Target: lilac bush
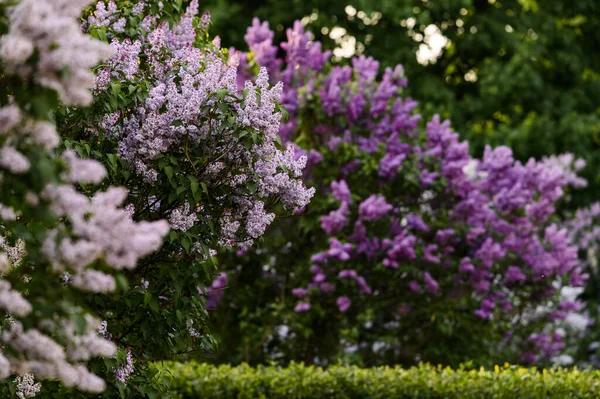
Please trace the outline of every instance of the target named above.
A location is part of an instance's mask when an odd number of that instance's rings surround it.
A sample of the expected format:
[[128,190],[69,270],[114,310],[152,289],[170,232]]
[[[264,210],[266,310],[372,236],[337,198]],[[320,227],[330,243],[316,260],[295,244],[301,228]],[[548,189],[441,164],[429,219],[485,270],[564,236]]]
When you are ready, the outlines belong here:
[[[467,142],[462,142],[447,122],[437,117],[421,124],[415,100],[400,95],[407,82],[401,65],[380,72],[377,60],[363,56],[352,59],[351,65],[334,65],[298,21],[288,30],[281,60],[267,23],[255,20],[246,35],[250,53],[233,53],[244,67],[242,78],[264,67],[284,82],[283,104],[290,112],[290,120],[278,129],[282,141],[296,144],[296,157],[307,156],[306,178],[320,193],[297,220],[278,225],[274,233],[285,236],[266,248],[235,259],[228,277],[232,282],[232,304],[223,298],[223,306],[239,307],[235,297],[237,291],[246,292],[255,284],[261,289],[256,307],[280,309],[270,316],[275,324],[292,325],[294,339],[280,340],[266,327],[257,327],[257,335],[271,336],[266,347],[254,347],[254,360],[267,358],[326,363],[341,358],[364,363],[413,363],[422,360],[446,363],[465,361],[544,363],[563,353],[567,331],[559,325],[568,312],[578,312],[578,305],[560,300],[561,287],[581,287],[588,278],[568,231],[555,222],[555,207],[569,189],[586,183],[575,174],[583,165],[569,156],[522,163],[514,160],[510,147],[487,148],[481,160],[470,157]],[[252,264],[266,264],[261,281],[246,283]],[[250,361],[247,354],[234,359]]]
[[126,188],[112,186],[96,192],[96,187],[107,175],[106,169],[97,161],[82,159],[71,151],[58,151],[59,137],[53,122],[53,115],[60,103],[70,106],[88,106],[92,100],[91,89],[95,79],[91,68],[112,54],[109,46],[81,33],[77,18],[90,1],[24,1],[0,4],[2,31],[7,33],[0,37],[2,96],[0,108],[0,166],[1,170],[0,201],[0,246],[0,305],[2,316],[1,329],[0,380],[13,376],[17,397],[33,397],[41,388],[34,378],[48,378],[85,392],[102,392],[106,386],[105,381],[87,367],[90,360],[99,356],[111,358],[116,352],[115,344],[97,335],[98,315],[88,305],[85,298],[96,293],[114,292],[118,286],[114,275],[118,270],[135,268],[141,258],[157,250],[169,229],[165,220],[135,222],[121,206],[127,194]]

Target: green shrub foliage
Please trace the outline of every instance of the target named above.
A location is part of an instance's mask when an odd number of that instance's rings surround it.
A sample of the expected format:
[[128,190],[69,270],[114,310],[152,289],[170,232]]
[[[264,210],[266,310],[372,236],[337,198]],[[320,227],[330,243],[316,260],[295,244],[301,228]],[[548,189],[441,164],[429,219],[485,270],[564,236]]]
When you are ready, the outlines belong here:
[[292,364],[287,368],[271,367],[252,367],[245,365],[236,367],[224,366],[215,367],[206,364],[190,363],[171,363],[160,366],[172,372],[171,392],[175,398],[234,398],[241,399],[250,398],[281,399],[298,398],[308,399],[315,398],[345,399],[372,398],[498,398],[596,398],[600,393],[600,372],[560,369],[542,370],[512,366],[496,367],[492,370],[474,370],[463,367],[456,369],[437,367],[422,364],[409,369],[382,367],[367,369],[352,367],[334,366],[325,370],[317,367]]

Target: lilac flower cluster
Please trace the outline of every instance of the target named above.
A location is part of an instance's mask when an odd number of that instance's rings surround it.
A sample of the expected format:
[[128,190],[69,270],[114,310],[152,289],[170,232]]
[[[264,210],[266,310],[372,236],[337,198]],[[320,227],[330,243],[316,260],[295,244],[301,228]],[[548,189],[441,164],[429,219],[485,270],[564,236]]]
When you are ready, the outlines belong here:
[[[550,314],[542,324],[561,316],[565,304],[558,301],[559,288],[566,285],[580,288],[588,277],[577,258],[577,249],[567,231],[551,222],[556,202],[561,199],[567,187],[579,187],[586,183],[574,173],[584,165],[569,155],[522,163],[515,160],[508,147],[486,148],[482,159],[471,158],[466,141],[461,143],[447,121],[434,117],[422,132],[418,127],[420,115],[412,114],[417,102],[399,95],[407,83],[401,66],[386,69],[378,81],[379,67],[377,61],[368,57],[353,58],[351,66],[322,67],[328,57],[297,22],[281,46],[286,55],[285,62],[277,59],[268,25],[255,19],[246,36],[251,52],[247,59],[272,69],[272,77],[279,73],[287,86],[283,97],[291,115],[290,122],[280,127],[279,133],[283,140],[293,141],[300,132],[304,132],[302,144],[311,143],[299,153],[318,153],[314,163],[344,159],[347,148],[357,148],[361,156],[329,170],[332,197],[340,203],[339,208],[320,218],[321,226],[329,238],[329,247],[311,256],[312,281],[293,291],[300,298],[295,311],[309,311],[312,299],[320,303],[333,296],[339,311],[350,312],[354,297],[389,297],[402,298],[404,313],[424,301],[430,302],[441,296],[466,298],[475,316],[512,328],[518,315],[540,304],[552,303]],[[561,334],[549,332],[547,328],[530,336],[512,336],[524,348],[544,348],[541,357],[554,357],[561,349]],[[377,164],[373,184],[354,177],[353,172],[363,176]],[[305,120],[306,109],[315,111]]]
[[21,399],[34,398],[41,388],[41,383],[36,383],[34,377],[32,373],[26,373],[25,375],[16,377],[15,382],[17,390],[16,393],[17,398]]
[[127,38],[121,42],[115,37],[110,45],[113,50],[115,55],[109,59],[108,66],[99,71],[96,80],[95,91],[104,90],[110,82],[112,77],[119,77],[122,73],[126,79],[133,80],[135,75],[138,71],[140,61],[139,57],[141,50],[141,43],[138,39],[134,42]]
[[[103,1],[97,3],[95,11],[89,16],[87,21],[89,25],[93,24],[104,27],[111,27],[116,32],[120,33],[124,31],[127,21],[126,17],[122,17],[117,5],[114,0],[110,0],[107,4]],[[142,1],[137,4],[132,13],[133,15],[137,15],[144,11],[145,3]]]
[[[155,184],[161,172],[157,167],[157,161],[167,154],[177,154],[191,164],[194,180],[205,183],[207,191],[226,191],[230,194],[220,199],[218,204],[204,204],[193,209],[183,208],[173,210],[169,219],[174,230],[187,231],[195,224],[218,223],[220,227],[219,245],[248,247],[263,234],[275,216],[266,206],[277,198],[289,212],[305,208],[315,190],[306,188],[300,179],[307,157],[296,158],[293,149],[283,153],[276,145],[281,116],[278,107],[282,92],[282,84],[270,85],[266,68],[261,69],[255,81],[246,80],[241,91],[238,87],[236,65],[228,65],[218,53],[218,46],[210,45],[204,48],[194,47],[197,35],[192,22],[198,11],[198,1],[192,1],[180,21],[172,26],[166,23],[149,22],[147,34],[119,41],[115,38],[112,45],[116,53],[97,77],[96,88],[103,89],[112,81],[147,79],[150,83],[147,99],[137,103],[126,112],[114,112],[103,117],[100,128],[105,136],[115,140],[118,146],[118,155],[129,164],[130,168],[150,185]],[[106,23],[102,1],[89,23],[91,28]],[[138,59],[142,53],[148,58],[148,67],[142,71],[138,69]],[[256,193],[248,193],[248,186],[256,187]],[[253,137],[251,144],[242,137],[249,135]]]
[[[331,55],[331,51],[322,51],[320,42],[311,42],[310,34],[304,31],[301,23],[297,21],[293,28],[286,31],[288,41],[281,44],[286,52],[284,69],[280,70],[284,61],[277,58],[278,49],[273,43],[274,34],[269,28],[268,22],[261,22],[255,17],[252,22],[252,26],[248,28],[245,37],[249,47],[251,56],[251,63],[247,61],[247,54],[239,53],[240,70],[238,74],[238,83],[251,76],[248,69],[255,65],[266,68],[273,81],[282,81],[284,85],[281,103],[289,112],[293,113],[297,110],[299,98],[298,88],[305,78],[311,80],[308,74],[313,75],[321,70]],[[279,133],[285,142],[288,137],[288,133],[297,127],[294,118],[280,126]]]
[[600,203],[594,203],[588,207],[577,210],[574,216],[566,222],[566,226],[571,240],[576,243],[578,247],[587,259],[586,264],[596,270],[597,268],[597,258],[600,247]]
[[115,378],[120,382],[126,386],[129,379],[132,374],[133,374],[134,370],[133,358],[131,350],[128,347],[126,350],[126,364],[122,365],[118,367],[114,370]]
[[86,267],[103,257],[108,264],[117,269],[135,267],[139,259],[157,250],[162,244],[163,237],[169,230],[169,224],[165,221],[135,223],[124,209],[118,209],[128,194],[124,188],[111,188],[105,192],[98,193],[91,199],[77,192],[71,186],[49,186],[43,196],[53,203],[53,210],[57,215],[66,217],[70,223],[71,237],[57,241],[57,238],[65,233],[62,229],[56,229],[49,232],[43,247],[43,253],[49,259],[58,274],[67,270],[73,273],[71,284],[79,288],[95,292],[106,292],[114,290],[116,281],[109,275]]
[[[89,105],[93,99],[88,89],[94,83],[94,76],[90,69],[113,52],[103,43],[83,34],[76,19],[90,2],[86,0],[48,0],[44,1],[22,0],[12,11],[10,17],[10,32],[1,38],[0,55],[4,62],[6,70],[26,78],[31,78],[43,86],[56,90],[66,105]],[[27,63],[35,51],[40,59],[35,63]]]

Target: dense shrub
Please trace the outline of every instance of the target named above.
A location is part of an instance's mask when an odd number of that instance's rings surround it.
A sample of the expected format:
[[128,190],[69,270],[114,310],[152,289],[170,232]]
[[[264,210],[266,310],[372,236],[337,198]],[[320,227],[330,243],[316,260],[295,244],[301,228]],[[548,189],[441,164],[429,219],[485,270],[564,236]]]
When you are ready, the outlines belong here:
[[496,367],[492,370],[460,368],[454,369],[422,365],[408,369],[381,367],[370,369],[362,369],[355,367],[332,366],[325,370],[317,367],[292,364],[286,368],[260,366],[256,368],[243,365],[237,367],[223,366],[218,367],[194,363],[167,363],[159,367],[172,374],[171,391],[175,398],[262,398],[266,399],[289,398],[338,398],[342,399],[385,398],[474,398],[545,398],[596,398],[600,393],[600,372],[562,369],[539,370],[512,366]]

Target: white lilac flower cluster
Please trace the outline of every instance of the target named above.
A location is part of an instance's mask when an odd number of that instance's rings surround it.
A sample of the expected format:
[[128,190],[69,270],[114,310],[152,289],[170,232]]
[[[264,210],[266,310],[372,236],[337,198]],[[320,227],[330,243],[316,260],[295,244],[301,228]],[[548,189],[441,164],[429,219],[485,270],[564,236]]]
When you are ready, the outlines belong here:
[[190,205],[186,203],[181,207],[174,209],[168,219],[171,227],[171,229],[184,232],[190,229],[198,220],[198,218],[195,212],[192,212]]
[[50,337],[35,329],[25,330],[21,322],[15,321],[8,329],[4,329],[0,334],[0,340],[4,346],[9,346],[22,357],[17,358],[5,353],[0,355],[0,377],[7,378],[13,370],[19,374],[31,373],[40,378],[59,378],[66,387],[77,387],[92,392],[101,392],[106,385],[102,379],[88,371],[86,367],[78,361],[81,353],[87,354],[88,358],[94,356],[111,356],[114,352],[114,346],[106,341],[99,345],[100,341],[88,342],[82,341],[69,343],[71,350],[66,352],[62,345]]
[[31,398],[35,397],[41,388],[41,383],[36,383],[34,377],[33,373],[26,373],[25,375],[16,377],[15,380],[17,390],[16,391],[16,397],[20,399],[24,399]]
[[[58,147],[59,137],[52,123],[35,119],[31,114],[31,104],[16,105],[9,97],[8,104],[0,108],[0,180],[4,186],[16,181],[16,175],[23,175],[47,185],[43,192],[28,191],[23,193],[22,212],[5,205],[15,198],[0,198],[0,267],[0,310],[8,315],[9,320],[0,332],[0,380],[16,374],[17,397],[33,397],[40,390],[33,377],[58,379],[66,386],[92,392],[101,392],[105,387],[104,381],[89,371],[84,364],[93,357],[114,355],[116,348],[114,344],[97,334],[99,322],[81,311],[79,304],[64,302],[51,319],[41,317],[34,307],[42,295],[47,295],[48,281],[55,281],[57,291],[71,287],[94,292],[105,292],[115,289],[115,281],[109,274],[89,268],[100,260],[114,269],[134,268],[140,258],[158,249],[169,227],[166,221],[135,223],[127,211],[119,207],[128,195],[125,189],[112,187],[89,198],[76,190],[78,184],[98,184],[107,175],[104,167],[96,161],[79,159],[72,151],[63,152],[62,160],[66,167],[62,174],[49,178],[41,174],[37,162],[59,163],[49,151]],[[95,76],[89,69],[114,52],[109,46],[82,33],[77,19],[90,0],[23,0],[9,10],[8,33],[0,38],[0,54],[5,77],[18,76],[17,82],[25,82],[20,89],[24,95],[35,84],[57,91],[64,105],[86,105],[92,101],[91,89],[95,82]],[[36,215],[49,207],[57,217],[45,227],[46,236],[41,249],[37,244],[40,240],[22,241],[11,226],[21,224],[20,231],[30,222],[39,222]],[[15,267],[22,263],[46,283],[44,293],[16,290],[10,281],[23,281],[34,285],[36,278]],[[19,319],[26,316],[33,319],[37,328],[26,328]],[[45,276],[44,262],[52,265],[55,276]],[[40,261],[34,265],[28,263],[28,253],[34,253]],[[75,325],[70,316],[78,316],[85,326]],[[4,241],[11,236],[11,244]]]
[[[180,21],[172,26],[165,23],[148,22],[148,35],[142,34],[119,42],[114,38],[112,45],[116,52],[98,78],[97,87],[106,87],[111,79],[133,80],[136,74],[143,74],[151,83],[148,98],[138,103],[133,112],[114,112],[103,117],[100,126],[105,136],[117,140],[118,154],[148,184],[154,184],[160,176],[155,161],[163,154],[178,154],[187,161],[199,154],[205,163],[194,167],[194,178],[205,183],[208,191],[225,191],[231,194],[220,198],[219,203],[193,209],[184,205],[171,211],[169,220],[173,230],[186,231],[206,219],[220,224],[219,245],[248,247],[262,234],[276,216],[267,209],[272,199],[278,199],[288,211],[298,211],[306,205],[314,194],[314,189],[305,187],[301,180],[302,171],[306,163],[306,156],[296,159],[293,148],[283,153],[276,145],[281,116],[276,107],[282,93],[282,83],[270,86],[267,70],[263,68],[255,81],[246,81],[243,92],[237,86],[237,66],[227,64],[213,47],[199,48],[194,46],[197,34],[191,21],[198,12],[198,2],[193,0]],[[100,2],[94,15],[88,21],[89,27],[110,25],[104,2]],[[249,145],[241,138],[240,131],[259,138]],[[137,61],[143,53],[148,61],[146,70],[139,70]],[[256,187],[256,193],[248,193],[248,186]]]
[[[17,240],[14,245],[10,245],[6,243],[4,239],[0,238],[0,273],[4,273],[8,272],[11,268],[15,268],[19,266],[23,258],[26,254],[25,242],[21,239]],[[0,219],[7,220],[3,215],[0,215]]]
[[73,272],[71,284],[81,289],[93,292],[107,292],[115,289],[115,281],[110,275],[88,268],[89,265],[102,258],[111,266],[118,269],[135,267],[139,259],[157,250],[162,243],[162,239],[169,229],[168,223],[164,220],[153,222],[134,222],[126,210],[119,208],[127,196],[127,192],[124,188],[112,187],[106,191],[97,193],[91,199],[75,190],[71,185],[48,186],[43,196],[52,201],[54,211],[57,215],[66,217],[70,222],[71,237],[64,238],[58,242],[57,238],[66,234],[65,230],[57,229],[50,231],[43,245],[43,253],[51,262],[56,272],[61,273],[68,269]]

